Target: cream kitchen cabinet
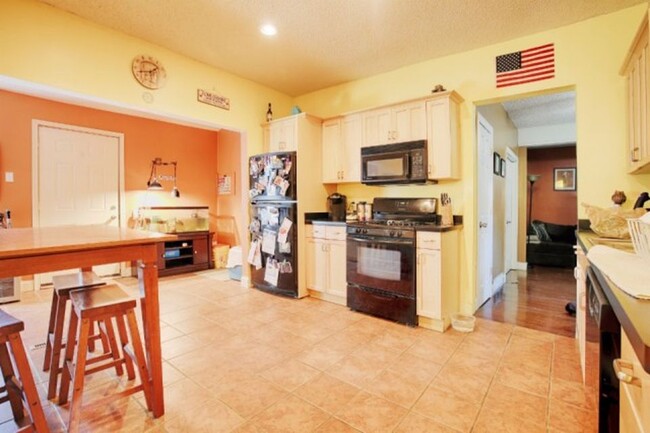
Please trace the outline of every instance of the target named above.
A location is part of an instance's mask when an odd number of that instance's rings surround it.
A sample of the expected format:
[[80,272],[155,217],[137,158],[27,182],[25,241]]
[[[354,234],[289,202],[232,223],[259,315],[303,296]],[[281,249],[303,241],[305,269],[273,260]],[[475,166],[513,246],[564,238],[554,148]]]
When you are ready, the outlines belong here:
[[650,433],[650,374],[644,370],[624,330],[621,328],[621,358],[615,361],[615,369],[620,380],[620,433]]
[[425,139],[427,135],[427,122],[425,102],[421,100],[367,111],[362,113],[363,125],[363,147]]
[[298,151],[301,146],[316,145],[320,143],[313,143],[313,136],[316,131],[319,142],[321,138],[321,120],[305,113],[302,113],[275,120],[268,123],[269,133],[268,132],[269,140],[268,151],[272,152],[291,151]]
[[451,91],[440,94],[426,101],[428,160],[428,178],[433,180],[452,179],[460,179],[459,142],[459,106],[462,100],[456,92]]
[[416,253],[417,257],[416,268],[416,310],[420,326],[443,332],[449,327],[451,314],[459,311],[458,247],[458,229],[445,232],[416,232]]
[[628,120],[628,172],[633,173],[650,173],[650,152],[649,133],[650,123],[648,119],[650,112],[650,98],[649,93],[650,53],[648,47],[648,18],[647,13],[631,46],[621,69],[621,74],[627,78],[628,94],[628,108],[627,112]]
[[360,182],[360,148],[362,139],[361,118],[361,114],[353,114],[348,116],[328,120],[323,122],[322,129],[322,149],[323,153],[322,158],[323,183],[335,183]]
[[309,295],[342,305],[346,305],[347,290],[346,271],[346,229],[345,225],[327,225],[315,223],[306,232],[307,258],[307,287]]
[[580,361],[582,373],[583,383],[585,380],[586,345],[586,310],[587,306],[586,293],[586,276],[587,268],[589,264],[586,256],[582,248],[578,245],[576,248],[577,261],[574,270],[574,275],[576,282],[576,321],[575,336],[578,341]]

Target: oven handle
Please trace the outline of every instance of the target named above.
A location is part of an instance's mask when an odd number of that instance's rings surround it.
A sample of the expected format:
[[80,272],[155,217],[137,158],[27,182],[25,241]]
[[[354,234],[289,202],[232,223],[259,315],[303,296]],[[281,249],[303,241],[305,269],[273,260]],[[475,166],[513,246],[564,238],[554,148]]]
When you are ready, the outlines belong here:
[[391,245],[399,244],[402,245],[412,245],[415,243],[411,240],[405,239],[401,239],[390,238],[386,240],[383,240],[375,238],[365,238],[353,236],[352,237],[348,236],[347,240],[350,240],[358,242],[367,243],[392,244]]

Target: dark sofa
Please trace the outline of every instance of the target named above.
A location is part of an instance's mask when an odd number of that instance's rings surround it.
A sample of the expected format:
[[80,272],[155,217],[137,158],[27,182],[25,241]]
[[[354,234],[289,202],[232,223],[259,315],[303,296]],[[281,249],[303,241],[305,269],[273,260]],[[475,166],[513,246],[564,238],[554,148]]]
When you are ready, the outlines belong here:
[[527,263],[530,265],[536,265],[571,268],[576,266],[576,258],[574,250],[576,243],[576,225],[563,225],[545,222],[537,220],[533,220],[531,224],[533,231],[537,235],[538,241],[527,243]]

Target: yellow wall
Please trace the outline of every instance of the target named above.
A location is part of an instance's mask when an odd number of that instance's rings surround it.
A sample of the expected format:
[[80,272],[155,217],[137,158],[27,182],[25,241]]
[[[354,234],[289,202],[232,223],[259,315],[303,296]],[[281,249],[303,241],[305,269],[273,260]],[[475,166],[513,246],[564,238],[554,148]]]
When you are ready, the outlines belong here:
[[[604,206],[609,205],[609,197],[614,189],[623,189],[629,197],[635,197],[650,186],[650,175],[632,176],[625,174],[626,112],[626,82],[617,72],[646,10],[646,3],[614,13],[598,17],[572,25],[461,53],[408,66],[397,70],[301,96],[295,101],[303,110],[325,118],[342,113],[426,95],[438,83],[457,91],[465,100],[461,107],[462,180],[424,187],[367,189],[360,186],[346,186],[338,189],[349,196],[396,195],[438,196],[442,192],[448,192],[454,199],[455,211],[463,214],[465,223],[463,256],[461,267],[462,306],[465,311],[472,310],[474,299],[477,236],[476,223],[476,147],[475,128],[476,104],[495,102],[521,94],[530,95],[573,86],[576,91],[576,116],[578,151],[578,201]],[[502,89],[495,89],[495,56],[544,44],[555,42],[556,58],[556,78]],[[586,218],[582,207],[578,217]]]
[[[578,201],[607,206],[613,189],[624,190],[629,197],[635,197],[650,184],[650,175],[630,176],[625,174],[626,110],[625,80],[618,75],[618,70],[648,4],[643,4],[615,13],[557,29],[462,53],[431,60],[365,79],[322,90],[293,99],[270,89],[176,54],[166,49],[92,23],[33,0],[2,0],[0,6],[0,74],[115,102],[121,105],[208,122],[241,132],[250,155],[262,151],[261,125],[268,102],[272,102],[276,119],[288,115],[292,105],[297,104],[306,112],[324,118],[351,111],[423,96],[439,83],[458,92],[465,100],[461,107],[461,140],[462,180],[442,182],[434,186],[391,188],[364,188],[359,185],[339,188],[350,197],[371,198],[378,195],[409,196],[439,196],[440,192],[448,192],[455,201],[454,211],[464,215],[461,273],[462,299],[464,310],[471,310],[474,298],[476,251],[476,186],[475,105],[494,102],[520,94],[532,94],[569,86],[576,89],[578,160]],[[494,82],[495,56],[542,44],[554,41],[556,49],[556,79],[496,90]],[[155,101],[146,104],[143,99],[144,89],[137,84],[131,75],[131,60],[138,54],[154,55],[165,65],[168,75],[167,86],[152,93]],[[231,110],[227,111],[196,102],[197,88],[210,90],[231,99]]]
[[[1,0],[0,8],[0,74],[93,97],[103,98],[134,108],[198,120],[240,131],[248,131],[248,145],[250,154],[262,151],[262,137],[260,125],[264,121],[268,103],[272,102],[275,117],[289,116],[292,99],[281,93],[182,56],[164,48],[93,23],[40,2],[29,0]],[[162,89],[150,91],[140,86],[131,75],[131,60],[139,54],[152,55],[162,62],[167,72],[167,83]],[[197,102],[198,88],[211,91],[230,99],[230,111]],[[146,90],[153,95],[153,103],[147,103],[142,99]]]

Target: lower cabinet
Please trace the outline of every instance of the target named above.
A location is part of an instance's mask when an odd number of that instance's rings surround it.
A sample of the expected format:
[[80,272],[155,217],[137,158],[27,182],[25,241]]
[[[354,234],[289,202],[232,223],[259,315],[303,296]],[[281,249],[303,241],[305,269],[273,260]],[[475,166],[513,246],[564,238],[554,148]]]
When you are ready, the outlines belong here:
[[158,244],[158,272],[159,276],[164,276],[214,268],[214,263],[212,255],[212,241],[213,233],[207,232],[195,232],[193,233],[187,233],[177,234],[178,240],[162,242]]
[[621,358],[616,361],[617,376],[629,379],[630,381],[620,380],[620,433],[646,433],[650,432],[650,374],[644,370],[625,332],[621,330]]
[[417,260],[416,265],[416,308],[419,326],[443,332],[449,327],[451,320],[451,314],[458,312],[460,305],[458,267],[458,230],[454,230],[446,232],[417,232],[416,243]]
[[307,259],[307,288],[310,295],[325,300],[346,306],[347,289],[346,272],[346,229],[344,225],[339,226],[314,224],[306,230]]

